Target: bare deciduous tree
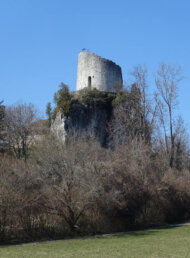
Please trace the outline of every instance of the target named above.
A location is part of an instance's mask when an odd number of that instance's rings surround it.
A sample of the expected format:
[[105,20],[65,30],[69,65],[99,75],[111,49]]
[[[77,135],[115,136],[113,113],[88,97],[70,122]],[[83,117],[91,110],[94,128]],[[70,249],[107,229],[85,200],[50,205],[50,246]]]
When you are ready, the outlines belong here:
[[140,96],[140,91],[136,86],[134,83],[129,91],[124,91],[119,93],[116,98],[113,110],[113,117],[109,123],[110,145],[116,148],[120,145],[124,145],[125,144],[129,141],[133,139],[137,136],[140,138],[144,138],[144,136],[142,124],[141,101]]
[[[174,131],[174,110],[177,104],[178,88],[180,81],[183,79],[182,74],[181,68],[180,66],[170,65],[163,63],[162,63],[159,68],[156,75],[155,80],[158,91],[157,97],[157,103],[159,104],[160,120],[163,127],[165,136],[167,152],[169,151],[170,158],[169,163],[171,167],[173,167],[174,159],[175,138]],[[170,143],[170,147],[167,141],[168,137],[168,132],[169,130]]]
[[31,104],[18,104],[20,105],[7,107],[5,111],[5,122],[6,136],[6,140],[10,149],[12,150],[15,156],[16,157],[20,159],[21,158],[27,159],[29,152],[29,148],[33,142],[38,130],[34,122],[37,121],[38,117],[38,113],[34,106]]
[[67,144],[61,143],[56,137],[48,136],[45,141],[40,143],[36,149],[34,155],[34,161],[36,165],[35,171],[36,169],[45,183],[43,188],[44,194],[48,200],[44,204],[48,209],[62,218],[72,232],[75,230],[76,225],[82,216],[90,209],[94,209],[102,186],[99,174],[100,168],[99,159],[103,159],[103,154],[101,158],[102,150],[95,141],[86,138],[85,141],[74,139],[76,140],[70,139]]
[[150,140],[150,135],[153,129],[154,125],[155,118],[156,114],[157,106],[156,104],[153,108],[149,95],[148,97],[148,72],[146,66],[138,65],[137,67],[136,65],[131,73],[132,77],[133,76],[132,80],[133,82],[139,90],[140,91],[141,107],[141,122],[143,138],[147,140]]
[[3,151],[5,144],[5,126],[4,122],[5,108],[2,104],[3,104],[3,101],[0,101],[0,151]]
[[181,116],[179,116],[175,122],[174,128],[175,142],[174,162],[174,165],[176,169],[181,171],[183,169],[188,168],[188,169],[190,168],[189,164],[190,166],[190,144],[189,137],[187,133],[186,129],[184,125],[184,122]]

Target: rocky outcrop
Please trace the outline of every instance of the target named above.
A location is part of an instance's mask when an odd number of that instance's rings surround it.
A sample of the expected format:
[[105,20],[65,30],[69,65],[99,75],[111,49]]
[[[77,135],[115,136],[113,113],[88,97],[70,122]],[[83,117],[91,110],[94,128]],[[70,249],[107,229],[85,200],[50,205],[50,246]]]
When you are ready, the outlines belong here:
[[111,110],[104,107],[94,106],[96,107],[91,107],[87,105],[83,104],[79,104],[75,109],[71,111],[69,115],[67,116],[64,115],[59,112],[56,117],[54,123],[53,123],[51,128],[52,130],[57,136],[60,140],[65,142],[67,139],[67,137],[70,137],[75,134],[76,135],[80,137],[83,133],[90,136],[94,136],[100,142],[102,146],[106,146],[107,142],[108,135],[107,130],[107,126],[111,116]]

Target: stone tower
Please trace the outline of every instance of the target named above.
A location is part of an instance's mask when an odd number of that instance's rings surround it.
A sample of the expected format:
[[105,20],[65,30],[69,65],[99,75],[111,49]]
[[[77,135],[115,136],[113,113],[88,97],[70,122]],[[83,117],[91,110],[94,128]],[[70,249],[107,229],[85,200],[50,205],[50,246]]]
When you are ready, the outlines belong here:
[[114,92],[116,92],[122,89],[123,84],[121,67],[117,65],[113,62],[90,52],[80,52],[78,56],[78,62],[77,83],[77,88],[76,86],[77,91],[87,88],[91,89],[95,88],[101,91]]

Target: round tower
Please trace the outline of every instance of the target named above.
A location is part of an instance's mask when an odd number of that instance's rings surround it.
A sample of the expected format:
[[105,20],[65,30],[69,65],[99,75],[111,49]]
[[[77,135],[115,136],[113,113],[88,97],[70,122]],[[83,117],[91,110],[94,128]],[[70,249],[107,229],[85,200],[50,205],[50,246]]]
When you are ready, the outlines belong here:
[[117,65],[113,62],[90,52],[80,52],[78,56],[78,62],[77,83],[77,88],[76,86],[77,91],[86,88],[93,89],[95,88],[101,91],[116,92],[122,89],[123,84],[121,67]]

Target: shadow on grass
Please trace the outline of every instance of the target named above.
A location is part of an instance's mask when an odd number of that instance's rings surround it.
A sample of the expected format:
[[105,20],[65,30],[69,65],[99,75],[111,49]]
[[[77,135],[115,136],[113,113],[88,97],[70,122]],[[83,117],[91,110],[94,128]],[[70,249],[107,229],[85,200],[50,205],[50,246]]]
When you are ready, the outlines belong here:
[[[0,243],[0,248],[6,247],[17,246],[31,245],[36,244],[51,243],[61,241],[83,240],[94,239],[100,239],[104,238],[106,241],[106,239],[115,238],[128,238],[135,237],[133,238],[143,237],[147,237],[152,236],[157,234],[161,234],[165,232],[166,229],[168,233],[176,228],[187,226],[184,224],[177,224],[175,225],[159,226],[155,227],[143,228],[135,230],[130,230],[130,231],[114,233],[114,232],[106,234],[93,235],[81,236],[76,237],[72,238],[56,239],[47,240],[43,241],[26,242],[24,243],[7,244],[1,245]],[[189,227],[190,229],[190,225],[189,223]]]
[[119,234],[113,234],[112,237],[117,238],[127,238],[136,237],[134,238],[149,236],[154,235],[160,232],[158,231],[160,230],[148,230],[146,231],[130,232],[123,233]]
[[171,231],[175,229],[176,228],[182,227],[180,225],[176,225],[174,226],[160,226],[159,228],[157,227],[147,228],[143,229],[143,228],[139,230],[133,231],[124,232],[116,234],[112,233],[114,234],[111,236],[118,238],[123,238],[134,237],[136,238],[140,237],[151,236],[159,233],[159,234],[163,232],[165,231],[163,230]]

